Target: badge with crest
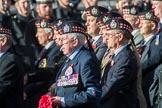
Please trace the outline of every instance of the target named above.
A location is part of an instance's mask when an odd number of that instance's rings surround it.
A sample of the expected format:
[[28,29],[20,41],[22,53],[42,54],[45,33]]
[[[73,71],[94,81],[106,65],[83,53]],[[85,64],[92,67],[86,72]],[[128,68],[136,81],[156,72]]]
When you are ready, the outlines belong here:
[[104,16],[103,19],[103,23],[104,23],[109,20],[111,19],[107,16]]
[[44,21],[43,20],[40,24],[41,25],[39,26],[43,28],[47,26],[47,23]]
[[110,28],[117,28],[117,22],[114,20],[112,20],[110,24]]
[[132,7],[130,11],[131,14],[135,15],[137,12],[135,7]]
[[65,33],[70,31],[70,29],[69,25],[66,24],[63,28],[64,33]]
[[147,12],[145,16],[147,20],[148,18],[150,20],[152,16],[152,13],[148,12]]
[[98,9],[94,7],[93,9],[92,7],[91,13],[96,16],[97,14],[98,16]]

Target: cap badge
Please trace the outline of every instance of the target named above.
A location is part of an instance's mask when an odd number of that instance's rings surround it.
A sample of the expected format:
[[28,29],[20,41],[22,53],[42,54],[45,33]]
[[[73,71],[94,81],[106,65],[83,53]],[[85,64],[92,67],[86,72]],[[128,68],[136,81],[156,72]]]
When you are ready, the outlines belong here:
[[104,15],[103,20],[104,23],[109,20],[111,19],[107,16],[105,16]]
[[152,15],[150,12],[147,12],[145,16],[147,20],[148,19],[151,19]]
[[91,11],[93,15],[97,15],[98,14],[98,10],[95,8],[94,7]]
[[114,21],[116,20],[112,20],[110,24],[111,29],[112,28],[116,28],[117,26],[117,22]]
[[135,15],[137,11],[136,11],[135,7],[132,7],[130,11],[131,14]]
[[40,25],[40,27],[46,27],[47,25],[48,24],[44,21],[42,21]]
[[64,33],[69,32],[70,31],[70,27],[66,24],[63,28]]

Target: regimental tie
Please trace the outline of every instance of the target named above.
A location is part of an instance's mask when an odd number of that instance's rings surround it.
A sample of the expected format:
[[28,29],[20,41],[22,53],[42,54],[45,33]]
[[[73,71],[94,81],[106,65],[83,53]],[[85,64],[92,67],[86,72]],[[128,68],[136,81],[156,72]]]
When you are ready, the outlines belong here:
[[[102,71],[101,76],[102,74],[101,79],[101,84],[104,84],[105,80],[106,81],[108,73],[110,69],[114,64],[114,60],[113,59],[115,55],[112,51],[110,51],[106,58],[108,59],[107,63],[105,65],[103,70],[102,68]],[[112,65],[112,63],[113,63],[113,64]]]
[[103,57],[101,64],[101,78],[103,76],[105,69],[109,61],[110,61],[113,54],[112,50],[111,52],[110,49],[107,49]]

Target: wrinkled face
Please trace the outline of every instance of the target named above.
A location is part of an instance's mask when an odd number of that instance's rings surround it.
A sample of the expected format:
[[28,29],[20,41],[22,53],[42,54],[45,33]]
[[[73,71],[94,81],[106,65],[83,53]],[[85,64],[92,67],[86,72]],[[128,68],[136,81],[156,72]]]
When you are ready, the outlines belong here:
[[27,16],[28,15],[30,10],[29,5],[29,0],[19,0],[16,5],[18,5],[16,7],[20,15]]
[[140,24],[139,28],[140,26],[140,31],[143,36],[145,37],[149,34],[152,33],[151,27],[152,27],[151,21],[146,20],[142,20],[141,19]]
[[94,36],[98,33],[96,32],[100,32],[97,30],[99,30],[98,26],[96,22],[96,17],[92,16],[87,16],[86,27],[87,25],[87,30],[88,34],[92,35],[93,36]]
[[105,44],[110,48],[112,49],[116,49],[118,46],[119,41],[118,37],[120,37],[118,35],[120,34],[116,33],[116,30],[108,30],[104,29],[102,32],[102,36]]
[[154,9],[154,13],[157,17],[162,18],[162,1],[152,1],[153,4],[152,7]]
[[[6,13],[6,11],[4,7],[10,7],[11,3],[11,1],[9,0],[0,0],[0,12],[4,14]],[[4,2],[3,3],[3,1],[4,1]]]
[[44,28],[37,28],[37,32],[36,36],[40,45],[45,46],[48,42],[48,35],[45,31]]
[[57,30],[54,30],[54,34],[53,39],[55,41],[58,46],[62,46],[62,38],[60,34],[59,35]]
[[62,47],[61,48],[64,54],[64,55],[69,56],[72,52],[74,50],[73,41],[76,41],[72,38],[69,38],[68,34],[64,34],[60,37],[62,37]]
[[52,14],[52,4],[38,4],[36,10],[38,14],[40,17],[51,16]]
[[103,42],[104,43],[107,45],[107,39],[107,38],[109,38],[102,34],[106,34],[104,33],[107,32],[107,28],[106,30],[105,26],[98,27],[100,28],[100,33],[98,33],[102,36]]

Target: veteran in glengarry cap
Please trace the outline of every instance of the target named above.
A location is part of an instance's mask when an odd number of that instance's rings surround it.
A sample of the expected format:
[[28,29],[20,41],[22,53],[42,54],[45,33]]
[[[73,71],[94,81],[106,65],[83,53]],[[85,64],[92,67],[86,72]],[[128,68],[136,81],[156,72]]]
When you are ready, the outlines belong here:
[[56,87],[54,97],[52,97],[53,105],[54,106],[58,106],[58,108],[99,108],[99,102],[97,101],[99,98],[101,93],[99,80],[100,82],[100,67],[99,62],[94,54],[92,53],[84,47],[84,45],[86,37],[86,30],[84,26],[78,22],[74,21],[68,21],[63,23],[58,31],[62,36],[62,46],[61,48],[63,52],[68,58],[66,62],[64,64],[60,69],[57,75],[56,80]]
[[104,23],[106,31],[101,34],[105,36],[103,37],[107,37],[107,42],[110,49],[114,52],[111,57],[105,69],[104,74],[101,80],[102,89],[102,93],[100,99],[100,103],[101,101],[102,108],[139,108],[139,102],[137,96],[137,79],[138,67],[138,63],[135,52],[131,49],[131,45],[127,43],[133,38],[131,34],[132,30],[131,26],[126,20],[122,19],[112,19]]

